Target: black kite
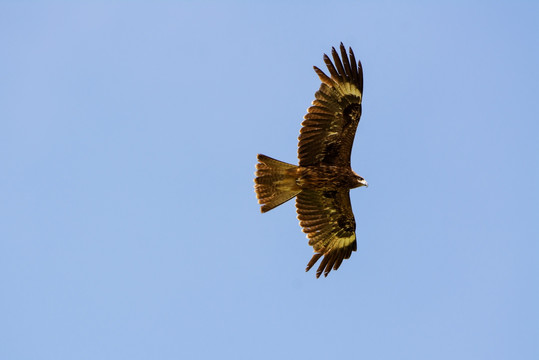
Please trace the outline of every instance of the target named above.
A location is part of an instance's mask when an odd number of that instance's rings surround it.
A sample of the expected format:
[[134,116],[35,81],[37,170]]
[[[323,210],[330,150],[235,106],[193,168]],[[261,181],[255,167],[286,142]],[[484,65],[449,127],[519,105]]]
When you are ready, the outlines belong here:
[[351,169],[350,158],[355,134],[360,118],[363,87],[363,78],[361,62],[357,61],[351,48],[347,57],[345,48],[341,42],[340,49],[342,60],[336,50],[332,48],[333,64],[329,57],[324,54],[324,60],[330,74],[330,78],[315,65],[314,69],[322,83],[315,95],[315,99],[304,118],[300,132],[298,149],[299,167],[259,154],[256,167],[255,190],[262,212],[266,212],[295,197],[299,222],[314,249],[315,253],[307,265],[306,272],[324,255],[316,273],[317,279],[323,272],[326,277],[332,269],[337,270],[344,259],[348,259],[357,248],[355,228],[356,224],[352,210],[349,194],[350,189],[367,185],[366,181]]

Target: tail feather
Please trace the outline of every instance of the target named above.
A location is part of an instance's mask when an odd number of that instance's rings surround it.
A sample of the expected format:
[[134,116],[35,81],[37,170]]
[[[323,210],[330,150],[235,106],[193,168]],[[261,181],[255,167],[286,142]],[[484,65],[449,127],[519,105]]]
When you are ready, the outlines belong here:
[[261,203],[261,212],[266,212],[295,197],[301,190],[296,183],[296,172],[297,166],[276,160],[265,155],[259,154],[257,158],[259,162],[256,165],[255,180],[255,191],[260,205]]

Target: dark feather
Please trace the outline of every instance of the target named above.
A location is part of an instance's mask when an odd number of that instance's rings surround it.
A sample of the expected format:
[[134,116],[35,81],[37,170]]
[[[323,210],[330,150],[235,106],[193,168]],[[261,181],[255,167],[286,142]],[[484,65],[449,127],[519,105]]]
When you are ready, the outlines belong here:
[[298,150],[299,166],[311,166],[320,164],[349,166],[352,145],[361,114],[362,87],[363,83],[361,65],[356,61],[351,48],[349,58],[346,54],[346,50],[341,42],[340,51],[341,60],[338,52],[332,47],[332,55],[333,61],[325,54],[324,61],[328,69],[330,76],[326,75],[323,71],[316,67],[314,69],[322,83],[319,89],[315,94],[315,99],[304,118],[300,132]]
[[320,257],[325,256],[317,270],[317,278],[323,273],[326,277],[332,269],[337,270],[343,260],[349,258],[352,251],[357,249],[355,230],[356,225],[349,197],[349,190],[330,191],[304,190],[297,195],[296,206],[300,224],[309,239],[309,244],[314,247],[315,253],[306,268],[306,272],[317,262]]

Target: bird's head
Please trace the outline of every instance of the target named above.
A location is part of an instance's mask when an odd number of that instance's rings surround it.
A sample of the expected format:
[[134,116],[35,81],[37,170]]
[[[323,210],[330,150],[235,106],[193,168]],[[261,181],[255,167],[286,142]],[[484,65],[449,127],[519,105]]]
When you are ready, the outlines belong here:
[[360,187],[363,186],[368,187],[368,184],[366,180],[362,177],[356,173],[354,172],[356,183],[356,187]]

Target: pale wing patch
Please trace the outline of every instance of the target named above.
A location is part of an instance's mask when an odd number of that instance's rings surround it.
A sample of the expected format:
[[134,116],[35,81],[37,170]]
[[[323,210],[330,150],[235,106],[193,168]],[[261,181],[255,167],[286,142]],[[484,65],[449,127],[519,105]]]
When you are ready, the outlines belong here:
[[361,103],[361,99],[362,95],[358,88],[353,84],[349,82],[340,83],[336,82],[335,83],[334,88],[339,92],[341,96],[345,96],[349,95],[356,96],[358,99],[357,103]]
[[[356,242],[356,235],[354,232],[351,236],[347,237],[340,237],[334,236],[334,237],[331,242],[333,243],[331,247],[328,250],[330,251],[338,249],[341,249],[351,245],[355,240]],[[338,238],[337,242],[334,238]]]

